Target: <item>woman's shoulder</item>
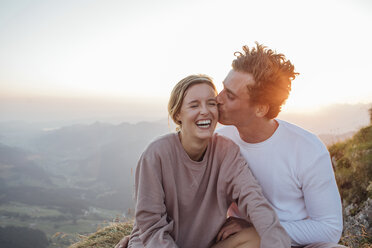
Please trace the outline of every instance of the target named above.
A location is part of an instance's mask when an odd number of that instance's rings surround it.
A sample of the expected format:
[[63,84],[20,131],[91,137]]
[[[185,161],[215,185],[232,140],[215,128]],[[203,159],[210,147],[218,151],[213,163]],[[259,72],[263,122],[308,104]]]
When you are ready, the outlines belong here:
[[151,141],[149,143],[146,147],[144,151],[144,153],[161,153],[166,150],[170,149],[175,146],[177,135],[177,133],[169,133],[157,137],[155,138]]
[[241,155],[239,146],[235,144],[232,140],[224,136],[219,134],[215,134],[213,137],[213,157],[215,161],[219,164],[219,168],[225,172],[226,173],[230,173],[235,170],[238,166],[244,166],[246,163],[245,159]]
[[215,148],[217,150],[225,153],[225,154],[230,151],[239,151],[239,147],[229,138],[218,133],[214,133],[212,140],[213,140],[213,145]]

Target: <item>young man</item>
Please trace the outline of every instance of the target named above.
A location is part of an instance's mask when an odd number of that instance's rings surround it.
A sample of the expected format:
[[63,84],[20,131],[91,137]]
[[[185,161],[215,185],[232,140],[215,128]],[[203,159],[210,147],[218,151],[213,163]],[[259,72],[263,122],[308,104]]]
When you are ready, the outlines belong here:
[[[342,210],[340,197],[336,183],[329,154],[322,142],[313,134],[285,121],[275,119],[288,96],[291,89],[291,81],[299,74],[294,71],[294,66],[284,56],[256,43],[256,47],[251,49],[246,46],[243,47],[243,53],[237,52],[237,57],[232,64],[232,68],[223,83],[225,87],[216,98],[219,105],[219,122],[227,126],[220,128],[217,132],[228,137],[238,144],[254,175],[262,187],[264,194],[277,213],[282,225],[292,239],[292,246],[319,247],[343,247],[337,245],[342,232]],[[235,204],[229,210],[230,217],[218,234],[216,247],[238,247],[239,243],[238,239],[245,233],[259,239],[258,235],[248,221],[241,218]]]

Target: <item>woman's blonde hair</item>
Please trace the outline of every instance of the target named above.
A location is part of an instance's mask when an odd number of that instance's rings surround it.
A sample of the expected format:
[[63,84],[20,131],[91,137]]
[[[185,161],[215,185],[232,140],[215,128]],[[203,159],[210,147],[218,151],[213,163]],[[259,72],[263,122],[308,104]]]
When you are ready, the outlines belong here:
[[180,121],[176,119],[178,114],[179,114],[182,104],[184,98],[188,89],[189,88],[193,85],[198,84],[205,83],[212,87],[213,89],[216,93],[217,95],[217,91],[212,79],[208,76],[203,74],[199,74],[195,75],[191,75],[184,78],[175,85],[171,93],[170,98],[168,104],[168,113],[169,115],[177,126],[177,131],[181,125]]

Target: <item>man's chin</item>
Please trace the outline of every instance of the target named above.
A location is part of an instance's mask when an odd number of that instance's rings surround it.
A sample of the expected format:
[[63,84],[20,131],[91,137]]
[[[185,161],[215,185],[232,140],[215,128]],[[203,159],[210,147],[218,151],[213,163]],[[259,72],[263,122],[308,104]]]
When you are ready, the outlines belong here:
[[219,118],[218,123],[219,123],[223,125],[229,125],[229,124],[225,119],[221,118]]

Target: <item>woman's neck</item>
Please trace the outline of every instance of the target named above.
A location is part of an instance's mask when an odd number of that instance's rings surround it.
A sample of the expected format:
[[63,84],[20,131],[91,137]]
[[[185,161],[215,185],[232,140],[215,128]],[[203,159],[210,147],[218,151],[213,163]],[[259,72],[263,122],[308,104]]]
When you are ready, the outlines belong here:
[[182,132],[179,132],[178,134],[182,145],[184,149],[190,158],[194,161],[200,161],[202,160],[208,145],[209,141],[210,140],[196,140],[191,138],[187,135],[182,135]]

